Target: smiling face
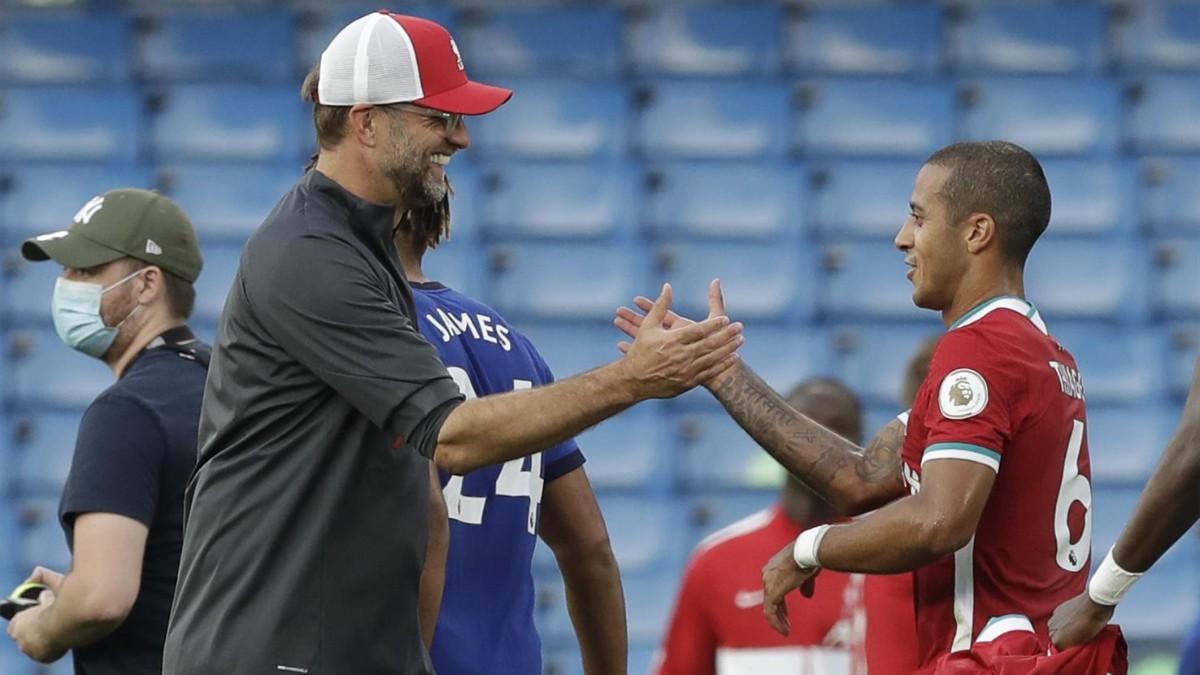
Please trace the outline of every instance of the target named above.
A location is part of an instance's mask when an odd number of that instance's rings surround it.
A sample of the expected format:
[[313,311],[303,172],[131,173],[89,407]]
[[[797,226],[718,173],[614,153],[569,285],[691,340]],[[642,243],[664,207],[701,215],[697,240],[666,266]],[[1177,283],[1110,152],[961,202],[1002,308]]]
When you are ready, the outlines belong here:
[[400,202],[411,208],[419,208],[439,202],[446,196],[447,186],[446,166],[450,163],[453,154],[468,147],[470,143],[470,137],[464,122],[459,122],[451,133],[447,134],[447,124],[444,119],[420,114],[401,108],[380,107],[384,110],[385,140],[377,148],[380,173],[391,183]]
[[919,307],[941,311],[950,307],[969,263],[962,230],[958,223],[949,222],[950,214],[942,194],[942,188],[951,171],[946,166],[927,164],[918,173],[910,200],[910,214],[896,236],[894,245],[905,254],[905,262],[909,267],[908,278],[913,282],[913,301]]

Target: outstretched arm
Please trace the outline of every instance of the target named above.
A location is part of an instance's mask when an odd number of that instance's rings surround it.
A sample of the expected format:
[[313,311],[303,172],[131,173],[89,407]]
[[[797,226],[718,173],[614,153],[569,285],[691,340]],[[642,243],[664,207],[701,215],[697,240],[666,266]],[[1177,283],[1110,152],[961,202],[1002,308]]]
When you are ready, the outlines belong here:
[[[894,420],[863,449],[817,423],[793,408],[746,364],[740,361],[703,382],[740,426],[761,446],[791,473],[845,515],[856,515],[878,507],[904,495],[905,491],[899,472],[901,451],[905,434],[904,423]],[[629,336],[637,338],[645,319],[638,311],[623,307],[618,310],[614,324]],[[709,287],[709,321],[726,315],[719,280],[714,280]],[[669,329],[683,329],[694,322],[669,311],[660,324]],[[637,297],[634,302],[642,311],[648,311],[655,305],[649,298]],[[622,349],[631,347],[623,342]]]
[[1107,624],[1123,592],[1155,563],[1200,517],[1200,494],[1195,487],[1200,480],[1200,359],[1198,359],[1181,421],[1143,493],[1133,514],[1109,555],[1098,568],[1088,590],[1058,608],[1050,621],[1051,638],[1058,647],[1063,648],[1089,641]]

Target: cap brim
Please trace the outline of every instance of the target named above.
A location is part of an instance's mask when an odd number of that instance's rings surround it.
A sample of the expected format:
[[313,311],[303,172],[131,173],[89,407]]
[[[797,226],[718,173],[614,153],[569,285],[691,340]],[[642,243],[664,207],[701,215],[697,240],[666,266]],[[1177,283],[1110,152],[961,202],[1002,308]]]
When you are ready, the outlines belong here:
[[446,112],[467,115],[482,115],[493,111],[508,101],[514,95],[511,90],[481,83],[469,81],[464,84],[450,90],[414,101],[414,103],[430,108]]
[[27,260],[38,262],[52,259],[65,267],[77,269],[87,269],[108,263],[126,256],[123,252],[102,245],[75,233],[67,232],[65,235],[51,238],[46,236],[25,240],[21,247],[22,256]]

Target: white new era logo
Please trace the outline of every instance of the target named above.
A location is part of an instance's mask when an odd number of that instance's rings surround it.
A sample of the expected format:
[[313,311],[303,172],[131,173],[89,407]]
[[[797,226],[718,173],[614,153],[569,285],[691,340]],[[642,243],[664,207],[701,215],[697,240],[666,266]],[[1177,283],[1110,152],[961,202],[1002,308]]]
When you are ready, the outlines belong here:
[[147,239],[146,244],[146,253],[156,255],[160,255],[164,252],[159,245],[151,239]]
[[68,236],[69,232],[65,230],[62,230],[51,233],[42,235],[36,237],[35,241],[41,242],[50,241],[63,238]]
[[86,203],[74,216],[74,222],[79,223],[87,224],[90,220],[103,206],[104,198],[101,196],[96,196]]

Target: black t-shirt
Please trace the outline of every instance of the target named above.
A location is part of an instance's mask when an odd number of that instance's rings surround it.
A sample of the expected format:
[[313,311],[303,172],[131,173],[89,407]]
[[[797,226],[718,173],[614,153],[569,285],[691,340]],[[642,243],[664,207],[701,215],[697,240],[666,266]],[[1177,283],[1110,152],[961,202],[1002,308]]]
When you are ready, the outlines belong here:
[[122,378],[101,394],[86,410],[79,428],[74,456],[60,504],[60,519],[72,550],[75,518],[86,513],[101,512],[126,516],[147,526],[148,532],[138,596],[127,618],[113,633],[93,644],[73,650],[76,673],[83,675],[147,675],[161,673],[163,647],[176,580],[182,543],[184,489],[196,463],[198,423],[209,348],[194,341],[188,329],[174,329],[165,335],[176,346],[157,346],[144,351],[128,368]]
[[462,396],[432,347],[415,328],[412,293],[401,271],[392,236],[393,208],[364,202],[314,170],[305,175],[274,209],[246,246],[221,317],[201,415],[199,464],[187,491],[187,512],[179,581],[164,654],[164,671],[167,675],[301,673],[312,675],[420,675],[433,672],[420,637],[417,599],[428,525],[429,460],[442,422]]

